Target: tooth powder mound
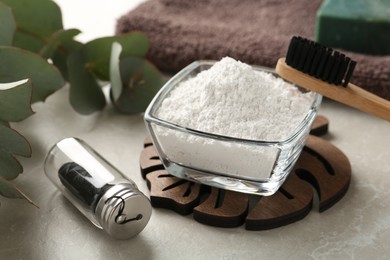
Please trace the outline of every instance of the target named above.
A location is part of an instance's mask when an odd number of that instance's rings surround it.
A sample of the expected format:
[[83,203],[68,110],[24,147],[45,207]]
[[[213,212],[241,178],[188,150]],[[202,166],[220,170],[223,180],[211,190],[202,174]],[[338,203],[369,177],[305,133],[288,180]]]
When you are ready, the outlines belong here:
[[208,70],[202,72],[178,85],[162,103],[157,112],[157,118],[185,127],[205,132],[239,138],[256,140],[277,141],[287,138],[298,126],[303,120],[312,104],[311,93],[303,93],[291,84],[269,73],[255,70],[250,66],[234,59],[227,57],[216,63]]

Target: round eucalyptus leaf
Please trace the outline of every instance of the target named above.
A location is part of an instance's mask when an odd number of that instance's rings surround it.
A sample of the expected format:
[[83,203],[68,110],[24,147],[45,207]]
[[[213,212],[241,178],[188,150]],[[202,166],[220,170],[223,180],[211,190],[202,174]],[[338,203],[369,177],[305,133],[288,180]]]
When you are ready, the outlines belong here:
[[0,2],[0,45],[7,46],[13,45],[12,44],[13,40],[16,29],[16,22],[12,12],[11,8],[5,5]]
[[10,154],[6,152],[0,150],[0,176],[3,176],[5,179],[10,180],[15,179],[21,172],[22,174],[23,169],[20,163]]
[[13,45],[19,48],[31,51],[31,52],[38,53],[43,47],[46,43],[46,39],[33,33],[22,33],[19,31],[17,31],[14,38]]
[[0,0],[3,3],[11,7],[17,23],[17,31],[15,36],[14,45],[15,46],[35,52],[37,52],[45,45],[47,38],[55,32],[63,28],[61,10],[55,2],[47,0]]
[[17,198],[24,199],[31,204],[38,208],[39,208],[37,204],[36,204],[18,188],[15,184],[10,181],[6,179],[0,175],[0,195],[2,195],[9,198]]
[[133,56],[134,57],[144,57],[147,52],[149,47],[149,43],[146,35],[140,32],[132,32],[127,34],[116,36],[100,38],[89,42],[85,44],[82,50],[89,68],[99,79],[107,81],[109,80],[109,65],[111,53],[111,47],[114,42],[118,42],[122,47],[122,52],[121,57]]
[[111,91],[111,97],[113,104],[118,111],[131,114],[144,112],[155,95],[164,84],[166,80],[156,67],[155,67],[148,61],[141,58],[133,57],[127,57],[120,61],[120,71],[122,82],[122,91],[120,96],[118,99],[114,99]]
[[45,98],[60,88],[65,84],[61,74],[56,67],[48,63],[45,59],[34,53],[14,47],[6,47],[0,46],[0,83],[5,83],[18,81],[24,79],[31,79],[34,89],[32,97],[32,102],[40,101],[44,101]]
[[16,86],[9,89],[0,90],[0,119],[6,121],[10,121],[14,122],[16,121],[20,121],[26,118],[34,113],[31,108],[32,87],[31,80]]
[[82,48],[83,44],[73,39],[67,39],[69,40],[62,41],[59,47],[56,49],[51,57],[53,63],[61,72],[66,81],[69,81],[67,62],[67,59],[70,54],[78,51]]
[[0,119],[0,125],[1,125],[5,126],[10,127],[10,124],[7,122]]
[[41,49],[39,53],[42,57],[47,59],[52,57],[57,47],[63,42],[64,42],[68,41],[72,39],[81,32],[80,30],[76,29],[71,29],[65,30],[61,29],[50,36],[50,37],[47,44]]
[[26,157],[30,157],[31,155],[31,148],[29,144],[25,138],[15,130],[6,126],[2,125],[0,125],[0,150],[1,150],[8,153],[22,156]]
[[74,109],[78,112],[82,114],[90,114],[98,110],[103,109],[106,103],[105,97],[103,93],[101,88],[94,77],[91,72],[89,72],[85,66],[85,61],[83,56],[81,52],[76,52],[71,55],[68,59],[68,67],[70,87],[70,102]]
[[5,179],[1,178],[0,179],[0,195],[1,195],[8,198],[23,198],[23,197],[17,189],[15,189],[11,184],[10,186],[10,182]]

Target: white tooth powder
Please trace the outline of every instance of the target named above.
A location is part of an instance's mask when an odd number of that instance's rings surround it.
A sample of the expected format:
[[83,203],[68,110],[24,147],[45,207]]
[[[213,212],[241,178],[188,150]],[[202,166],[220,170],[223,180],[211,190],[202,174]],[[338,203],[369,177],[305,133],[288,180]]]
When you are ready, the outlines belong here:
[[294,130],[303,119],[312,104],[310,93],[303,94],[296,87],[269,73],[253,70],[251,66],[227,57],[225,57],[209,69],[200,73],[195,77],[183,82],[172,91],[169,96],[165,98],[157,112],[157,117],[166,121],[190,128],[206,132],[240,138],[272,141],[284,139]]
[[[288,137],[304,119],[313,102],[312,93],[302,93],[296,87],[269,73],[255,70],[250,66],[226,56],[210,68],[181,83],[166,97],[157,111],[156,116],[161,119],[181,126],[205,132],[239,138],[268,141],[279,141]],[[268,178],[272,170],[278,151],[274,148],[260,149],[252,145],[216,141],[192,136],[157,127],[156,129],[159,133],[159,139],[170,160],[201,169],[208,169],[216,172],[237,175],[244,172],[246,176],[257,178]]]

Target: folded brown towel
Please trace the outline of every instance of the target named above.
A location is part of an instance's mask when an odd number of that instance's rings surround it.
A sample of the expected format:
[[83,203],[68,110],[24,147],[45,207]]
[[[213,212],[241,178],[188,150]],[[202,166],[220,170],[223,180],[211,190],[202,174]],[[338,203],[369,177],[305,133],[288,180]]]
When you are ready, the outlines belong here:
[[[148,58],[162,70],[174,72],[179,70],[194,60],[205,59],[211,59],[218,60],[225,56],[229,56],[247,63],[271,67],[275,66],[278,58],[285,56],[288,44],[293,35],[299,35],[310,39],[314,38],[315,15],[322,1],[318,0],[297,0],[293,1],[277,0],[151,0],[141,5],[118,20],[116,33],[121,34],[134,30],[142,31],[150,38],[151,46]],[[390,56],[372,56],[342,51],[358,62],[351,82],[360,86],[375,94],[390,100]]]

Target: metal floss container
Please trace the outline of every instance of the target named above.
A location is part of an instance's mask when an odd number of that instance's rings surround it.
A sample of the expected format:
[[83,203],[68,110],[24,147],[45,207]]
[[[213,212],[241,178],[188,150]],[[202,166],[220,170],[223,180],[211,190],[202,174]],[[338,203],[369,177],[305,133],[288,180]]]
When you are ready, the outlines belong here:
[[46,175],[75,207],[87,217],[92,223],[106,231],[108,234],[117,239],[127,239],[136,235],[144,229],[150,219],[151,213],[151,207],[150,200],[142,193],[138,189],[135,183],[127,178],[82,140],[75,138],[67,138],[60,141],[52,147],[46,158],[44,165],[44,170]]

